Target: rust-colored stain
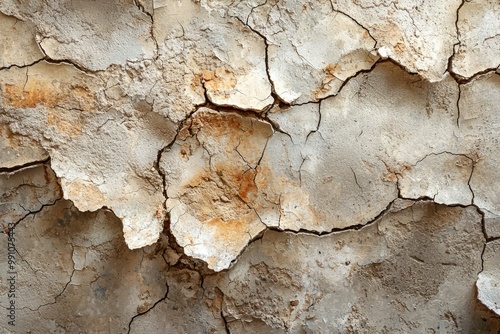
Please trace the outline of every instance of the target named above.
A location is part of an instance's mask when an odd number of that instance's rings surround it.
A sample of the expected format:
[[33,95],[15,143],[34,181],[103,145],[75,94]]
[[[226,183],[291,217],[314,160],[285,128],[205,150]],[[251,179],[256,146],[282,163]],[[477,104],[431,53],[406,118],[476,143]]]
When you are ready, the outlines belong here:
[[235,242],[233,241],[238,240],[242,237],[246,238],[248,237],[247,233],[248,227],[253,217],[249,215],[244,216],[239,219],[233,219],[226,221],[223,220],[219,217],[215,217],[204,222],[207,227],[216,229],[217,238],[224,240],[226,242]]
[[192,130],[196,130],[204,128],[211,136],[220,137],[229,133],[234,133],[238,136],[238,132],[241,132],[241,118],[236,115],[231,115],[220,113],[198,113],[193,119],[191,126]]
[[95,95],[87,86],[81,85],[76,84],[71,87],[69,92],[71,97],[78,105],[81,110],[91,111],[96,109],[96,100]]
[[[262,139],[266,134],[261,125],[251,118],[225,112],[199,112],[194,115],[182,130],[184,141],[179,148],[179,158],[185,160],[190,158],[194,151],[204,145],[213,146],[212,150],[220,150],[218,157],[224,156],[224,160],[216,158],[212,162],[184,181],[182,189],[179,194],[179,199],[190,209],[190,213],[208,229],[216,231],[217,238],[232,244],[249,237],[247,231],[253,231],[259,220],[255,210],[261,209],[266,201],[262,198],[255,182],[258,171],[250,166],[240,153],[251,151],[250,147],[259,147],[264,148],[265,143]],[[265,183],[258,186],[266,187]]]
[[186,142],[186,143],[183,144],[180,151],[182,157],[184,158],[188,158],[192,155],[191,146],[190,144]]
[[339,64],[329,64],[322,70],[323,74],[323,78],[318,87],[318,88],[313,91],[312,94],[313,99],[317,99],[324,96],[326,94],[332,89],[331,84],[332,82],[336,81],[334,80],[342,81],[335,75],[339,68]]
[[[80,110],[89,111],[94,110],[96,106],[95,94],[86,86],[78,84],[64,86],[64,83],[55,83],[49,80],[45,81],[36,79],[31,79],[23,86],[8,84],[3,84],[3,99],[6,105],[18,108],[34,108],[38,106],[45,106],[48,110],[46,114],[47,125],[57,128],[57,130],[70,136],[74,136],[82,132],[82,122],[80,118]],[[63,90],[60,86],[65,87]]]
[[196,91],[202,84],[202,75],[198,74],[194,74],[190,83],[190,86],[191,90]]
[[230,162],[226,165],[216,165],[211,169],[196,174],[186,182],[185,190],[182,195],[182,200],[188,204],[197,218],[201,221],[205,221],[217,216],[226,221],[233,220],[239,217],[244,216],[253,211],[251,208],[258,206],[258,194],[254,179],[256,171],[252,169],[246,170],[237,165]]
[[236,114],[222,113],[219,112],[215,113],[198,113],[192,118],[189,129],[180,130],[184,136],[188,133],[192,136],[197,134],[202,130],[204,136],[213,138],[224,143],[224,147],[231,149],[239,145],[239,143],[249,144],[252,142],[250,137],[256,134],[256,130],[252,125],[252,121],[248,118],[243,118]]
[[241,180],[238,195],[245,203],[249,203],[250,201],[249,196],[250,194],[255,195],[257,192],[257,188],[254,179],[256,175],[256,171],[252,169],[249,170],[242,174],[238,175],[240,180]]
[[80,84],[70,84],[63,82],[57,82],[50,80],[30,79],[23,86],[6,83],[3,86],[3,99],[5,104],[18,108],[34,108],[40,105],[49,108],[54,108],[62,105],[66,108],[76,108],[82,110],[90,110],[95,109],[96,105],[95,95],[87,86]]
[[206,88],[210,91],[216,93],[221,93],[228,92],[234,89],[236,85],[237,81],[235,76],[232,72],[227,69],[222,68],[218,68],[213,71],[207,71],[209,70],[202,71],[201,77],[204,83]]
[[388,182],[397,182],[398,180],[398,176],[400,176],[404,177],[406,173],[412,172],[413,168],[409,163],[404,162],[400,164],[395,167],[390,166],[386,164],[385,165],[387,172],[385,172],[382,176],[382,180]]
[[256,171],[252,169],[244,170],[238,164],[233,165],[229,162],[225,165],[217,165],[208,171],[199,173],[189,180],[181,199],[189,207],[192,214],[207,228],[213,231],[216,239],[227,244],[239,245],[249,238],[249,231],[255,230],[255,226],[260,222],[255,210],[261,207],[262,200],[254,181]]
[[337,65],[339,64],[328,64],[324,69],[323,71],[325,75],[325,79],[328,80],[332,80],[336,78],[335,74],[337,71],[339,66]]
[[53,126],[57,128],[59,132],[64,133],[72,137],[77,135],[82,132],[82,123],[78,120],[74,121],[67,119],[64,114],[68,112],[54,110],[50,110],[47,115],[47,123],[49,126]]
[[30,80],[30,84],[25,87],[20,87],[15,85],[7,84],[4,85],[4,97],[5,103],[11,106],[19,108],[33,108],[39,105],[51,108],[55,107],[65,96],[61,91],[55,89],[46,83],[44,82]]

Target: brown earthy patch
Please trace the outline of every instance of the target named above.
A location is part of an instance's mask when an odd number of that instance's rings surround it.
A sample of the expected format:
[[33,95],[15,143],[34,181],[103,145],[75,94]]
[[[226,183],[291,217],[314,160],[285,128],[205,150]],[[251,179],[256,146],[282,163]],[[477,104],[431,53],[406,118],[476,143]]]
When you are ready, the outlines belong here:
[[397,182],[398,178],[398,176],[405,176],[406,173],[410,172],[414,169],[413,168],[409,163],[405,162],[400,164],[395,167],[390,166],[384,162],[387,172],[385,172],[382,176],[382,180],[388,182]]
[[70,93],[75,100],[79,105],[79,109],[86,110],[90,111],[96,109],[95,97],[94,93],[92,93],[88,87],[81,85],[75,85],[71,87]]
[[341,80],[335,76],[335,73],[338,69],[338,64],[328,64],[323,70],[323,78],[319,86],[316,90],[313,91],[312,95],[314,99],[318,99],[328,93],[331,89],[332,88],[330,84],[334,81],[337,80]]
[[30,84],[25,87],[24,88],[9,84],[5,84],[4,89],[4,99],[7,105],[19,108],[33,108],[41,104],[41,105],[52,108],[56,106],[65,96],[62,92],[57,90],[52,86],[48,86],[47,83],[36,81],[30,81]]
[[405,54],[407,50],[406,51],[406,47],[403,43],[399,42],[394,47],[394,51],[397,55],[401,56]]
[[221,113],[197,113],[193,118],[190,127],[190,132],[195,134],[202,129],[207,132],[212,137],[219,138],[226,135],[237,136],[241,134],[242,128],[242,124],[241,119],[238,115],[234,115]]
[[216,234],[218,239],[222,240],[226,243],[230,243],[237,240],[240,240],[242,235],[248,236],[247,234],[248,228],[252,223],[255,217],[250,213],[238,219],[234,219],[226,221],[223,220],[219,217],[215,217],[204,222],[207,227],[214,228],[216,229]]
[[81,133],[82,131],[82,125],[80,120],[72,120],[66,119],[67,112],[59,112],[55,109],[48,112],[47,117],[47,124],[50,126],[54,126],[61,132],[73,137]]
[[193,90],[195,90],[199,87],[201,86],[203,75],[198,74],[194,74],[190,84],[190,88]]
[[2,125],[4,126],[0,126],[0,136],[4,137],[5,138],[9,139],[9,142],[11,142],[11,139],[15,138],[13,133],[7,125]]
[[66,183],[65,188],[64,186],[65,197],[70,198],[79,198],[78,206],[79,210],[84,211],[93,211],[97,210],[106,204],[106,201],[104,196],[98,187],[92,183],[85,181],[76,180],[71,182]]
[[197,174],[186,183],[187,187],[185,191],[182,195],[182,201],[189,205],[193,212],[200,221],[206,221],[218,217],[225,221],[233,221],[254,211],[249,207],[255,207],[258,203],[257,196],[258,198],[257,189],[254,179],[256,173],[253,169],[246,170],[242,169],[240,165],[227,165],[217,165],[210,171],[205,171]]
[[223,92],[228,92],[234,89],[237,81],[235,76],[231,71],[222,68],[218,68],[214,71],[203,71],[202,76],[206,88],[211,91],[220,93]]
[[241,180],[238,195],[245,203],[249,203],[249,194],[254,194],[257,192],[257,188],[255,184],[254,179],[256,175],[256,171],[251,169],[241,175],[240,180]]
[[50,108],[54,108],[64,102],[68,108],[72,108],[84,110],[91,110],[96,108],[95,101],[95,97],[88,87],[81,85],[74,85],[64,90],[58,86],[49,81],[43,81],[34,79],[30,79],[24,87],[10,84],[4,84],[4,100],[7,105],[19,108],[34,108],[40,105]]
[[186,142],[182,146],[180,152],[183,158],[188,158],[192,155],[191,146],[190,144]]
[[338,64],[328,64],[323,71],[325,75],[325,81],[329,81],[328,82],[335,79],[336,78],[335,74],[338,68]]

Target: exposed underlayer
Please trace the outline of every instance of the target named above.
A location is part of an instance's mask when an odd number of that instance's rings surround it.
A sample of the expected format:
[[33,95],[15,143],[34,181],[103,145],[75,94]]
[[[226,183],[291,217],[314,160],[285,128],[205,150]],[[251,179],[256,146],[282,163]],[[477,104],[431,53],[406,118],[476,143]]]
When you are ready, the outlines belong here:
[[260,0],[100,1],[43,1],[28,3],[6,0],[0,3],[0,191],[1,256],[0,303],[8,317],[15,302],[15,320],[4,316],[0,328],[11,333],[435,333],[495,333],[500,331],[500,108],[500,5],[494,0],[404,2],[383,0]]

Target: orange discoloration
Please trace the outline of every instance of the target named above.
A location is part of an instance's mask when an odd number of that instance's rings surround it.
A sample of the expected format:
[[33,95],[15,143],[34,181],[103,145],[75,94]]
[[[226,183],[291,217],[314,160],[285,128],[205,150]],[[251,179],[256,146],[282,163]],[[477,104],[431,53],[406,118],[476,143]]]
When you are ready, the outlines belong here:
[[182,197],[184,202],[190,206],[197,217],[201,221],[205,221],[217,216],[226,221],[232,220],[245,215],[253,211],[249,206],[254,207],[258,205],[258,198],[257,188],[254,181],[255,171],[251,169],[245,170],[236,165],[229,165],[218,165],[209,171],[205,171],[197,174],[187,181],[187,187]]
[[222,68],[218,68],[214,71],[206,71],[206,70],[202,72],[202,78],[206,88],[210,91],[220,93],[225,93],[233,90],[236,85],[237,81],[235,76],[231,71]]
[[238,115],[234,115],[219,113],[197,113],[193,119],[190,125],[191,129],[191,133],[196,134],[199,130],[204,129],[202,130],[207,131],[210,136],[218,138],[227,135],[232,135],[236,136],[241,135],[242,130],[242,124],[241,119]]
[[30,79],[22,86],[5,83],[3,87],[3,98],[5,103],[13,107],[22,108],[34,108],[40,105],[49,108],[54,108],[60,106],[70,109],[73,108],[83,110],[90,110],[95,109],[96,105],[95,96],[88,87],[79,84],[71,85],[61,82],[48,80]]
[[69,93],[78,104],[79,105],[79,109],[91,111],[96,109],[96,103],[95,94],[91,92],[91,91],[88,87],[81,85],[73,85]]
[[191,149],[191,145],[188,143],[184,143],[181,148],[180,152],[183,158],[189,158],[192,154]]
[[248,237],[247,233],[249,224],[250,224],[253,218],[251,215],[247,215],[239,219],[233,219],[226,221],[223,220],[219,217],[215,217],[204,222],[207,227],[216,229],[217,238],[229,243],[232,241],[239,240],[243,234],[246,237]]
[[39,105],[51,108],[55,107],[65,96],[59,91],[52,88],[54,87],[47,87],[46,83],[40,82],[36,82],[32,82],[23,89],[23,87],[7,84],[4,85],[4,99],[7,105],[19,108],[33,108]]
[[227,164],[220,164],[197,174],[188,181],[188,185],[180,198],[189,207],[192,214],[209,229],[215,229],[217,239],[230,243],[249,237],[247,231],[253,231],[260,222],[255,210],[259,208],[259,195],[254,181],[255,171],[251,169],[246,170],[237,164],[232,165],[229,161]]
[[264,208],[265,200],[260,194],[255,181],[258,172],[255,166],[265,146],[267,136],[272,135],[272,128],[268,132],[265,124],[251,117],[245,117],[229,112],[216,112],[204,110],[193,115],[182,130],[184,141],[178,149],[178,158],[184,160],[192,154],[198,156],[203,149],[211,155],[210,162],[196,168],[197,172],[191,174],[185,179],[177,197],[189,209],[189,213],[208,230],[214,232],[214,238],[226,242],[231,245],[242,245],[262,227],[257,211]]
[[340,81],[340,79],[336,76],[336,72],[339,68],[339,64],[328,64],[323,70],[323,78],[321,82],[319,87],[315,90],[314,90],[312,94],[314,99],[317,99],[324,96],[326,94],[332,89],[331,83],[337,80]]
[[314,98],[321,98],[329,94],[335,93],[336,91],[345,80],[364,68],[366,69],[378,59],[378,57],[372,54],[367,49],[355,49],[345,54],[334,64],[328,64],[323,70],[323,78],[318,88],[313,93]]
[[164,207],[161,207],[157,208],[157,209],[155,213],[155,218],[159,219],[163,217],[164,217],[164,211],[166,211],[162,208]]
[[201,86],[203,75],[195,74],[192,79],[190,84],[190,88],[193,90],[196,90]]
[[257,191],[257,188],[254,179],[256,175],[256,171],[254,170],[249,170],[242,175],[238,175],[240,180],[241,180],[238,195],[245,203],[249,203],[249,195],[255,195]]
[[59,132],[64,133],[70,136],[76,136],[82,132],[82,126],[81,121],[77,120],[69,120],[64,117],[67,112],[59,112],[55,110],[50,110],[47,115],[47,123],[49,126],[53,126],[57,128]]
[[212,71],[205,70],[203,71],[202,72],[201,78],[202,77],[204,81],[208,81],[213,80],[214,76],[214,72]]
[[336,78],[335,74],[338,69],[338,64],[328,64],[323,71],[325,74],[325,79],[328,80],[332,80]]
[[9,141],[14,138],[14,135],[10,129],[7,125],[2,125],[4,126],[0,126],[0,136],[4,137],[5,138],[9,139]]
[[188,119],[185,123],[183,127],[179,130],[177,137],[180,140],[186,140],[191,134],[191,129],[192,119]]
[[403,176],[407,173],[412,171],[413,167],[408,163],[404,162],[405,163],[400,164],[395,168],[386,164],[385,164],[387,172],[385,172],[382,176],[382,180],[388,182],[397,182],[398,178],[398,176]]

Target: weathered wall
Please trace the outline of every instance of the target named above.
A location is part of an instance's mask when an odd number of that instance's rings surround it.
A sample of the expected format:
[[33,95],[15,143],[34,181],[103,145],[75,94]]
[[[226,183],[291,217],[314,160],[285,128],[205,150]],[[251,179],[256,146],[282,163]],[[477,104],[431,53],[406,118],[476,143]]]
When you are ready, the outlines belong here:
[[3,332],[28,333],[500,333],[500,69],[500,4],[494,0],[447,1],[349,0],[287,0],[29,1],[3,0],[0,4],[0,218],[3,232],[0,236],[0,304],[4,309],[0,324]]

